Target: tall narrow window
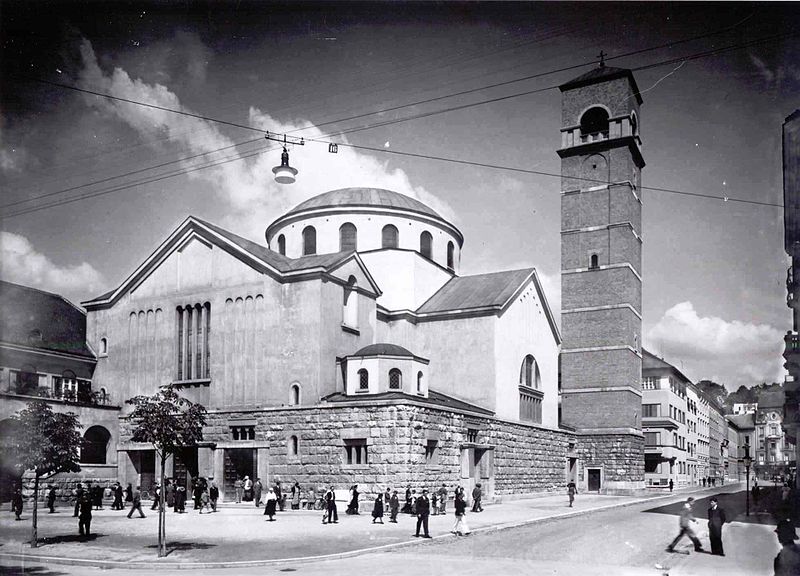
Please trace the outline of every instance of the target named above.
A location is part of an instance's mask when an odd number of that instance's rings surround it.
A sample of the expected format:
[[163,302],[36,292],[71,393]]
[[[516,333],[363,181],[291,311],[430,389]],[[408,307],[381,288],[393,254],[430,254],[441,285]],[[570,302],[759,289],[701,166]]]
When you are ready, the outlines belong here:
[[210,303],[179,307],[176,314],[177,334],[177,380],[193,380],[210,378],[210,352],[209,339],[210,325]]
[[423,256],[427,258],[432,259],[432,236],[429,232],[425,231],[420,234],[420,252]]
[[105,338],[101,338],[100,343],[100,354],[103,355],[107,355],[108,351],[107,339]]
[[394,368],[389,371],[389,389],[398,390],[402,388],[402,372],[398,369]]
[[369,377],[367,369],[361,369],[357,372],[359,379],[359,387],[357,391],[360,392],[368,391],[369,387]]
[[358,287],[356,278],[353,276],[349,276],[348,283],[344,288],[343,301],[343,324],[354,329],[358,326]]
[[300,405],[300,388],[299,384],[293,384],[290,389],[290,405]]
[[417,393],[423,393],[423,373],[424,372],[420,371],[417,374]]
[[312,226],[308,226],[302,231],[303,243],[303,255],[311,255],[316,254],[317,250],[316,243],[316,229]]
[[452,241],[449,241],[447,245],[447,268],[454,271],[454,245]]
[[297,435],[293,435],[289,437],[287,444],[289,456],[297,456],[299,453],[299,441]]
[[357,230],[354,224],[348,222],[342,225],[339,230],[340,238],[340,251],[346,251],[357,250]]
[[599,268],[598,259],[598,255],[596,254],[592,254],[590,258],[590,264],[589,268],[592,269],[597,269]]
[[278,237],[277,241],[278,245],[278,250],[279,254],[284,255],[286,254],[286,246],[285,237],[282,233]]
[[393,225],[389,224],[384,226],[382,230],[382,248],[398,248],[399,244],[399,234],[398,229]]
[[539,369],[537,363],[532,355],[527,355],[523,361],[520,373],[520,385],[536,389],[539,389],[541,385],[541,379]]

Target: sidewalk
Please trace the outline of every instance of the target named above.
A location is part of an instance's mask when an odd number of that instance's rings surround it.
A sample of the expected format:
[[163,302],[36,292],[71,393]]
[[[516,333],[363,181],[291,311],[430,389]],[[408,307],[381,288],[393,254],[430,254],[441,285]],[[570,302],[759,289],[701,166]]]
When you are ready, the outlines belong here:
[[[26,508],[22,522],[15,522],[12,514],[4,513],[0,519],[2,550],[0,558],[54,563],[142,569],[175,568],[218,568],[254,566],[288,562],[305,562],[359,555],[388,548],[426,542],[414,537],[416,518],[400,514],[397,525],[388,523],[373,525],[369,509],[363,509],[360,516],[346,516],[342,505],[338,524],[322,525],[322,512],[304,510],[279,512],[275,522],[267,522],[262,507],[235,505],[221,508],[218,513],[200,515],[192,509],[182,516],[168,511],[166,525],[169,554],[166,558],[157,559],[157,512],[145,508],[146,519],[126,519],[127,511],[95,510],[92,523],[93,539],[82,542],[77,535],[77,519],[72,517],[71,508],[62,507],[57,514],[39,513],[39,538],[44,540],[36,550],[27,545],[30,532],[30,511]],[[578,494],[573,508],[569,508],[566,495],[558,494],[488,505],[482,513],[468,513],[467,520],[473,532],[492,530],[580,515],[606,509],[630,505],[645,501],[662,501],[692,493],[703,493],[714,489],[685,488],[670,494],[656,494],[639,497]],[[435,538],[452,538],[450,531],[454,521],[451,503],[447,516],[430,516],[430,533]]]

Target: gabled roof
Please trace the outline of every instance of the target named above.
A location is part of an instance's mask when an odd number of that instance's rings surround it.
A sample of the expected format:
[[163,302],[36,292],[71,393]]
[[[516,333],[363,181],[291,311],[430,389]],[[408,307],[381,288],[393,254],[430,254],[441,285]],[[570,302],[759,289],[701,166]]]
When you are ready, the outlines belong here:
[[0,342],[55,352],[68,353],[91,359],[96,357],[86,344],[86,316],[84,312],[62,296],[33,288],[0,280]]
[[116,289],[90,300],[83,302],[83,306],[92,307],[111,304],[130,287],[135,285],[149,274],[158,265],[161,260],[180,247],[183,242],[189,235],[194,234],[213,244],[218,246],[249,265],[280,280],[284,280],[307,273],[331,273],[349,260],[355,260],[368,278],[375,293],[380,295],[379,288],[356,252],[351,251],[328,254],[312,255],[294,259],[282,255],[209,222],[190,216]]
[[465,276],[454,276],[416,310],[416,315],[432,315],[456,311],[461,312],[488,310],[503,312],[529,281],[533,282],[556,341],[561,342],[561,337],[535,269],[528,268]]
[[377,394],[361,395],[356,397],[347,395],[341,392],[336,392],[322,398],[323,401],[334,403],[357,402],[375,400],[381,400],[412,401],[430,405],[436,407],[467,411],[490,416],[495,415],[492,411],[432,390],[429,390],[427,399],[426,397],[395,391],[389,391]]
[[687,383],[692,383],[682,372],[672,365],[643,348],[642,349],[642,373],[644,376],[646,371],[665,372],[670,371]]
[[582,75],[559,86],[561,92],[572,89],[597,83],[613,80],[619,78],[627,78],[631,84],[632,90],[636,96],[638,103],[642,105],[642,99],[638,87],[631,70],[602,65],[597,67]]

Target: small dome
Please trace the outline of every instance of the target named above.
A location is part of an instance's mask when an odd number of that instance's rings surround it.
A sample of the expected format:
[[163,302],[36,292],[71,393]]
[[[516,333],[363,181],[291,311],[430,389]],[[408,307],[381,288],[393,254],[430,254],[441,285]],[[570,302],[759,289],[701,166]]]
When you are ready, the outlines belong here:
[[438,213],[420,201],[396,192],[384,189],[372,188],[345,188],[327,192],[308,199],[287,212],[283,217],[304,211],[330,207],[347,206],[375,206],[392,208],[416,212],[443,219]]
[[398,345],[387,343],[377,343],[366,346],[356,352],[351,356],[362,357],[383,355],[386,356],[394,356],[413,357],[414,355],[408,350]]

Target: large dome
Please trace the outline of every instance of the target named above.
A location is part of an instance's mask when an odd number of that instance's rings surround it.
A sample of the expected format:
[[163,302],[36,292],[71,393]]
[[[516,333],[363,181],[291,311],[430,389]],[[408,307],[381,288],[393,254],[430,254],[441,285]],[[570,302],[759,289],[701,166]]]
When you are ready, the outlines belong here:
[[443,219],[438,213],[420,201],[394,191],[376,188],[343,188],[324,193],[311,198],[301,203],[286,213],[284,217],[309,210],[332,207],[347,207],[365,206],[393,208],[415,212]]

